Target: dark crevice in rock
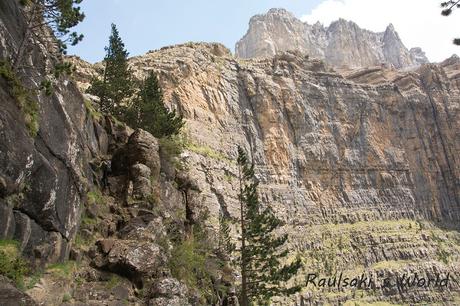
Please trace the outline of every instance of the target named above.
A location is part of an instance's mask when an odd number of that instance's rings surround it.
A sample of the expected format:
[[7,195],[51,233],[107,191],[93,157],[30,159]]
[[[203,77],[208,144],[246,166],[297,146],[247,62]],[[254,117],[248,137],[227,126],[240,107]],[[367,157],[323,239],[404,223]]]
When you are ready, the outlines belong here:
[[[238,86],[240,90],[238,91],[240,95],[239,98],[240,102],[239,105],[241,112],[241,116],[244,122],[241,123],[244,134],[250,147],[249,155],[254,162],[254,155],[256,152],[256,138],[263,139],[264,137],[261,126],[257,119],[257,113],[252,100],[247,90],[247,86],[245,86],[245,82],[242,77],[241,73],[246,73],[244,72],[240,72],[238,65]],[[253,122],[249,120],[244,108],[246,106],[249,108],[253,117]],[[249,129],[252,122],[256,129],[256,135]],[[256,84],[258,91],[259,87],[259,84]],[[242,92],[245,95],[241,95]],[[240,103],[244,101],[246,103]]]
[[216,197],[220,207],[220,210],[225,218],[230,218],[230,214],[228,211],[227,206],[225,202],[224,196],[219,192],[217,190],[209,181],[207,175],[206,178],[209,185],[210,183],[210,189]]
[[56,233],[60,235],[66,242],[70,242],[72,240],[70,239],[57,230],[52,230],[48,228],[44,228],[40,222],[40,221],[27,211],[22,209],[14,208],[13,207],[13,212],[17,212],[21,213],[25,215],[30,219],[36,223],[44,232],[52,233]]
[[[446,145],[446,140],[444,139],[444,135],[440,126],[439,119],[438,111],[433,98],[431,90],[428,87],[424,79],[421,80],[424,91],[427,95],[431,107],[433,120],[436,127],[435,131],[438,137],[441,144],[443,156],[448,169],[442,169],[442,163],[438,163],[440,168],[441,175],[443,179],[446,190],[447,195],[449,202],[454,203],[456,207],[460,207],[459,202],[459,197],[456,190],[455,183],[456,179],[454,175],[454,172],[450,157],[451,155],[455,160],[455,158],[449,151]],[[456,213],[456,218],[460,220],[460,214],[458,210],[454,213]],[[445,208],[443,206],[443,213],[446,213]],[[453,216],[448,216],[451,218]]]

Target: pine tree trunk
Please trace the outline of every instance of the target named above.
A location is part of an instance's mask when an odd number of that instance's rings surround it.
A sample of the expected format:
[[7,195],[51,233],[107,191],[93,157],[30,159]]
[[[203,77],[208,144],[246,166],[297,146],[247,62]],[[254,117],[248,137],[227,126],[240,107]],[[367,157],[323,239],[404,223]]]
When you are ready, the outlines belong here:
[[244,210],[244,204],[241,198],[242,194],[242,185],[241,172],[239,168],[239,174],[240,196],[240,218],[242,235],[241,252],[241,269],[242,281],[241,302],[241,306],[248,306],[249,304],[247,292],[247,269],[246,248],[246,233],[245,229]]
[[111,113],[107,107],[106,102],[106,93],[107,75],[107,69],[108,65],[107,61],[105,61],[105,65],[103,78],[103,82],[102,91],[99,103],[101,112],[107,115]]
[[26,41],[28,40],[29,36],[29,32],[30,32],[29,28],[27,28],[25,33],[24,36],[23,40],[22,40],[17,53],[14,60],[13,66],[12,68],[14,72],[17,72],[19,68],[19,66],[22,61],[22,59],[24,55],[24,51],[26,47]]
[[33,22],[35,18],[36,10],[38,5],[34,2],[33,3],[33,7],[30,16],[28,21],[27,19],[26,29],[24,35],[24,36],[19,47],[16,55],[14,59],[13,66],[12,68],[14,72],[17,72],[23,59],[25,51],[26,50],[31,31],[31,29]]

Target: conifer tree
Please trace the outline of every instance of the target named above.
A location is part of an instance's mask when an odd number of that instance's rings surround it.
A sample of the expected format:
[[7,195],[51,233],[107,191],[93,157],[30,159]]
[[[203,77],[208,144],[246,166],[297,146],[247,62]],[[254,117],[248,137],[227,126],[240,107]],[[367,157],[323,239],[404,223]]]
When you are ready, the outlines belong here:
[[[81,4],[82,0],[20,0],[20,4],[24,7],[25,23],[25,29],[19,46],[13,60],[13,69],[15,72],[22,67],[25,56],[27,53],[32,51],[31,45],[40,45],[48,49],[47,43],[51,42],[55,42],[59,53],[66,54],[67,44],[75,45],[83,39],[83,35],[74,32],[70,32],[70,28],[74,27],[86,17],[78,5]],[[47,30],[51,28],[51,33]]]
[[259,201],[257,191],[258,183],[254,175],[254,163],[249,163],[246,152],[239,146],[237,162],[239,169],[239,179],[240,191],[239,195],[240,207],[241,245],[239,263],[242,278],[241,291],[241,306],[247,306],[255,303],[264,305],[269,303],[270,299],[274,296],[288,295],[300,291],[301,287],[296,285],[288,287],[287,282],[294,277],[302,266],[300,258],[290,263],[285,263],[288,251],[283,247],[288,238],[287,234],[276,236],[275,232],[282,224],[270,207],[262,207]]
[[[460,8],[460,0],[450,0],[441,3],[441,7],[444,9],[440,13],[444,16],[449,16],[452,12],[452,10],[456,8]],[[460,38],[456,38],[453,40],[453,44],[458,45],[460,45]]]
[[150,72],[147,78],[143,81],[137,97],[130,106],[127,112],[127,123],[136,128],[141,128],[149,132],[157,138],[168,137],[179,133],[184,124],[182,116],[176,114],[175,110],[169,111],[164,104],[162,88],[159,85],[157,76],[152,72]]
[[128,53],[117,29],[115,24],[111,24],[111,34],[109,38],[109,46],[105,48],[106,54],[104,61],[105,67],[102,73],[102,80],[98,78],[93,78],[88,92],[99,97],[100,101],[100,108],[102,112],[113,115],[117,118],[122,119],[124,112],[127,98],[131,97],[134,91],[134,83],[131,71],[128,66]]
[[220,214],[219,219],[219,221],[218,252],[225,257],[231,254],[235,249],[235,244],[231,242],[230,233],[230,228],[229,219],[222,214]]

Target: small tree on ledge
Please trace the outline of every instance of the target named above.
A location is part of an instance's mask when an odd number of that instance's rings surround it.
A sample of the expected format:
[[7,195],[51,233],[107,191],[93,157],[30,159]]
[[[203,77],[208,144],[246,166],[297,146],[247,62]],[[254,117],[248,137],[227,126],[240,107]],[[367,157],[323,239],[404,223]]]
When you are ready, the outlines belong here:
[[148,76],[143,82],[137,97],[128,108],[126,120],[129,125],[136,128],[141,128],[149,132],[154,136],[158,138],[168,137],[179,133],[185,123],[182,116],[176,114],[175,110],[169,111],[164,104],[163,97],[163,93],[159,85],[157,76],[151,71]]

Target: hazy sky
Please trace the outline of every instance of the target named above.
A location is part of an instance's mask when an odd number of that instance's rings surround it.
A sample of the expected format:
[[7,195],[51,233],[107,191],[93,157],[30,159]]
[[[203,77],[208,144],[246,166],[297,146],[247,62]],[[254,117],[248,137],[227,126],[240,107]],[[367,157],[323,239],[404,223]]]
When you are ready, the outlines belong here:
[[453,39],[460,36],[460,9],[456,10],[448,17],[441,16],[440,3],[447,0],[328,0],[324,0],[312,10],[303,14],[301,19],[310,23],[320,20],[324,24],[329,24],[340,17],[354,21],[361,27],[375,31],[384,31],[388,24],[392,23],[407,48],[420,47],[425,51],[430,61],[436,62],[444,60],[454,54],[460,54],[460,47],[452,44]]
[[451,44],[452,39],[460,36],[460,10],[454,11],[450,17],[440,16],[439,0],[239,0],[227,1],[205,0],[133,0],[129,1],[119,0],[83,0],[82,7],[87,19],[76,29],[85,35],[85,39],[78,46],[70,48],[69,54],[76,54],[91,62],[100,61],[104,55],[104,46],[107,45],[111,22],[116,23],[121,36],[131,56],[143,54],[148,51],[169,45],[191,41],[206,41],[221,42],[233,51],[235,42],[247,32],[249,18],[256,14],[264,13],[274,7],[284,7],[299,18],[310,23],[319,21],[326,25],[340,17],[355,21],[359,26],[375,31],[384,31],[387,25],[392,22],[407,48],[421,46],[431,61],[440,61],[455,53],[460,54],[460,48]]

